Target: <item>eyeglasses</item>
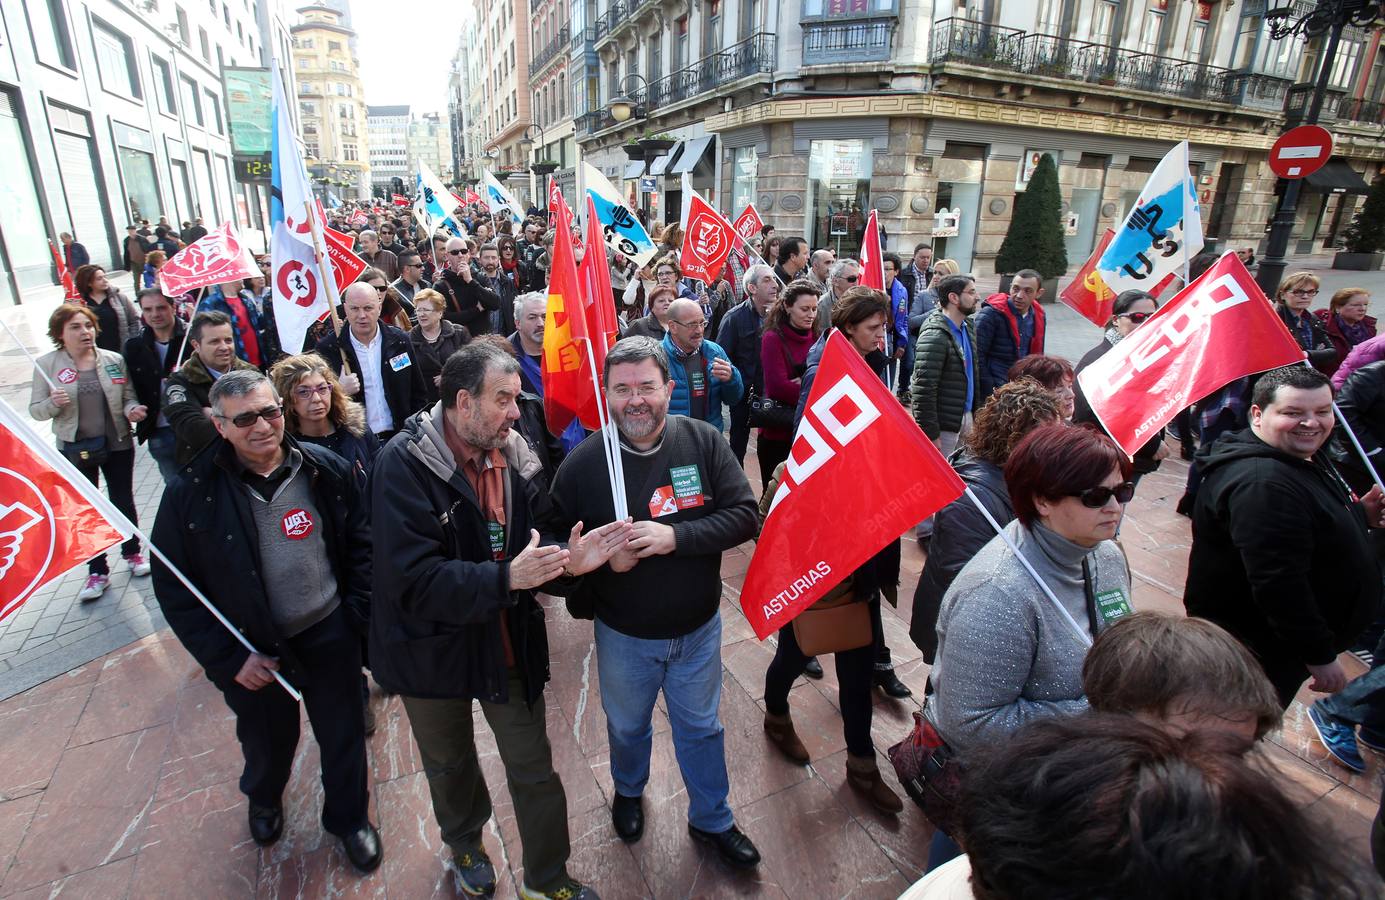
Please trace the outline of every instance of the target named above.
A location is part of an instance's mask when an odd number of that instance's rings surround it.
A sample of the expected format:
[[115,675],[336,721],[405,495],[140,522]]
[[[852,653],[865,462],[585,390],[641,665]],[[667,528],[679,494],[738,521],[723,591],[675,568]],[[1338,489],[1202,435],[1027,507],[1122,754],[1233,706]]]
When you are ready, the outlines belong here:
[[614,398],[624,400],[629,399],[633,394],[646,399],[654,396],[662,390],[662,386],[642,385],[632,389],[625,385],[617,385],[608,389],[608,394]]
[[707,327],[708,323],[706,320],[701,320],[689,323],[676,320],[672,320],[674,323],[691,330],[703,330]]
[[1079,498],[1084,506],[1093,509],[1099,509],[1105,506],[1113,496],[1122,505],[1130,502],[1133,497],[1135,486],[1133,482],[1126,481],[1112,488],[1101,486],[1090,488],[1084,491],[1067,495]]
[[405,264],[404,268],[424,268],[424,265],[421,263],[408,263],[410,264]]
[[849,276],[839,276],[845,281],[849,283],[856,283],[859,279],[859,275],[851,275]]
[[330,396],[332,390],[331,385],[326,383],[313,387],[303,387],[295,388],[294,395],[297,399],[306,401],[318,397]]
[[1139,325],[1151,317],[1154,313],[1138,312],[1130,313],[1118,314],[1116,318],[1127,318],[1132,324]]
[[1316,296],[1320,293],[1318,289],[1293,289],[1288,292],[1300,297],[1311,297]]
[[252,427],[260,417],[269,422],[280,419],[284,413],[281,404],[256,411],[245,412],[234,417],[216,416],[224,421],[229,421],[238,428],[247,428]]

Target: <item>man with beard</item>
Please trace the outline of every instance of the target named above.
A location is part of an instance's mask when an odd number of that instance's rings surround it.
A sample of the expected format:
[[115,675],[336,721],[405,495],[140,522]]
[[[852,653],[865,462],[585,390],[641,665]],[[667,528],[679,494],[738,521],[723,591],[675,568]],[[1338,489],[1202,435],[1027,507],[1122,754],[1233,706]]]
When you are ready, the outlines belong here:
[[455,352],[442,367],[439,404],[412,416],[376,459],[371,480],[375,571],[369,656],[377,683],[402,698],[429,783],[434,811],[466,894],[492,893],[496,876],[480,838],[492,811],[473,737],[473,701],[478,699],[503,759],[523,849],[523,898],[560,897],[589,900],[597,895],[573,880],[565,869],[569,853],[566,802],[546,734],[543,690],[549,671],[543,613],[533,594],[561,578],[581,575],[606,562],[629,539],[629,523],[617,522],[584,534],[580,523],[564,536],[569,545],[540,546],[538,529],[548,530],[553,519],[540,461],[513,426],[519,418],[520,366],[512,356],[490,342],[476,341]]
[[[712,845],[727,863],[745,868],[759,864],[760,856],[750,839],[737,829],[727,800],[729,784],[719,712],[721,681],[720,565],[722,553],[753,536],[757,522],[756,504],[747,479],[717,428],[699,419],[667,415],[674,388],[663,348],[648,337],[619,340],[605,358],[605,396],[613,420],[619,430],[626,489],[633,521],[628,542],[569,593],[573,614],[593,617],[602,703],[606,716],[614,789],[611,820],[620,839],[638,842],[645,823],[641,797],[649,778],[652,741],[651,717],[660,690],[664,691],[675,750],[688,795],[689,832],[695,839]],[[601,436],[589,436],[561,465],[552,490],[561,529],[573,524],[603,525],[616,519],[609,491],[599,487],[608,480]]]

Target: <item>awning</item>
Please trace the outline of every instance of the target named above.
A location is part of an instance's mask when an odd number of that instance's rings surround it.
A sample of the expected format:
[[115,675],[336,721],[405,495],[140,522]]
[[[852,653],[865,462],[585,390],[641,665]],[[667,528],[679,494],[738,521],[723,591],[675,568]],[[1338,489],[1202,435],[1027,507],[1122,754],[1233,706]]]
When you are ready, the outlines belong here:
[[683,152],[676,164],[669,170],[669,174],[678,174],[691,173],[702,158],[713,140],[713,136],[704,136],[706,137],[695,138],[685,142]]
[[1342,159],[1332,158],[1320,169],[1306,176],[1307,183],[1316,190],[1326,193],[1364,194],[1369,192],[1369,186],[1365,180]]
[[670,162],[676,157],[684,146],[683,142],[679,142],[672,147],[668,153],[656,159],[651,163],[649,175],[660,176],[664,175],[669,166]]
[[631,180],[639,178],[644,174],[645,164],[643,161],[630,161],[628,164],[623,176],[624,180]]

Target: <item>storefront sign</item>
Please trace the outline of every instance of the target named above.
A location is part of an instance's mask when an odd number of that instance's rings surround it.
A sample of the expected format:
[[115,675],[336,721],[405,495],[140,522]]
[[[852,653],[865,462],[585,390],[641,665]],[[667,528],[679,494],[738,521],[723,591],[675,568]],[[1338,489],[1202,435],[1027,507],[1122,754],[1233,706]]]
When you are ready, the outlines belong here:
[[1024,190],[1043,156],[1050,155],[1054,157],[1055,163],[1061,158],[1057,150],[1026,150],[1016,179],[1016,190]]
[[955,237],[959,235],[962,212],[960,206],[949,210],[945,208],[936,212],[934,216],[933,237]]
[[643,193],[655,193],[658,189],[658,178],[651,176],[642,176],[639,180],[639,190]]
[[1075,212],[1070,212],[1065,219],[1065,230],[1064,232],[1066,236],[1076,236],[1078,233],[1078,229],[1080,218],[1079,214]]
[[222,70],[225,95],[225,102],[233,152],[236,156],[249,157],[269,156],[271,149],[271,94],[269,69],[228,67]]

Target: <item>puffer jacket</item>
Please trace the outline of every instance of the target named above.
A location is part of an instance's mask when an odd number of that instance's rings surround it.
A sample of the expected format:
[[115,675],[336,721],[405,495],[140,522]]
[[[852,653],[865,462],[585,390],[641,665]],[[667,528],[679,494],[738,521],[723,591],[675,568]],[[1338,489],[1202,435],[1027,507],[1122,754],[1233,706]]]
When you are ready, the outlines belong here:
[[1335,390],[1340,390],[1349,376],[1357,369],[1378,361],[1385,360],[1385,333],[1367,340],[1353,347],[1345,359],[1332,376],[1332,383]]
[[[912,407],[915,420],[929,439],[936,440],[942,431],[959,433],[965,412],[968,376],[961,344],[953,335],[949,321],[941,309],[935,309],[925,320],[920,329],[911,384]],[[972,346],[973,362],[971,373],[974,405],[980,397],[979,368],[977,362],[975,325],[970,317],[963,324]]]
[[[1336,398],[1341,414],[1354,433],[1378,474],[1385,475],[1385,421],[1385,362],[1375,362],[1356,370],[1346,381]],[[1342,473],[1359,494],[1368,491],[1373,480],[1346,434],[1346,429],[1340,426],[1333,431],[1331,457],[1341,467]]]
[[[706,367],[707,396],[705,420],[719,430],[723,427],[722,405],[735,406],[746,392],[741,372],[732,364],[732,377],[725,383],[711,376],[711,368],[715,360],[719,358],[730,361],[725,351],[717,344],[709,340],[703,340],[700,348]],[[668,414],[688,416],[690,408],[689,378],[683,357],[673,343],[672,337],[666,334],[661,343],[668,360],[671,379],[676,383],[668,407]]]

